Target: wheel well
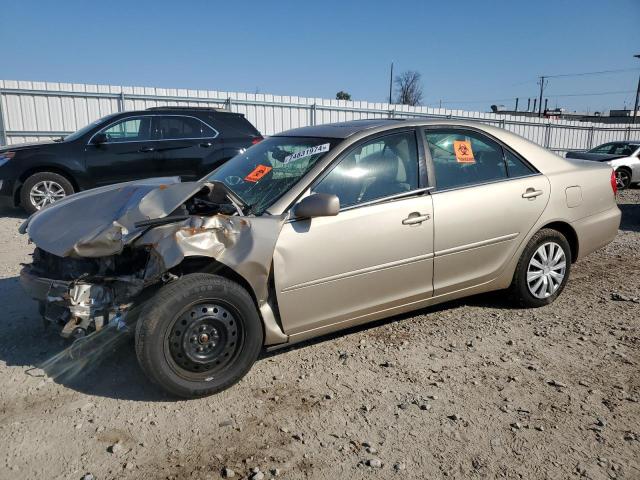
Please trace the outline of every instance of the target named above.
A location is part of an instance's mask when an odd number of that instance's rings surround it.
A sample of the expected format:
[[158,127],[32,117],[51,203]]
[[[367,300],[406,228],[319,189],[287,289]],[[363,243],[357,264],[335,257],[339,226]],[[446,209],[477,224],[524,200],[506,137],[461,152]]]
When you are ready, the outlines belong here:
[[568,223],[559,221],[557,222],[553,222],[542,227],[552,229],[557,231],[564,235],[568,242],[571,250],[571,263],[575,263],[579,253],[579,243],[577,235],[574,229]]
[[73,186],[74,192],[79,192],[79,186],[75,179],[68,172],[61,168],[53,166],[42,166],[32,168],[22,173],[19,178],[20,185],[14,193],[14,204],[19,206],[20,202],[20,195],[22,187],[27,178],[34,174],[38,173],[49,172],[58,174],[66,178],[71,184]]
[[177,266],[170,270],[174,273],[184,274],[195,273],[204,273],[215,274],[226,278],[239,284],[247,291],[254,301],[257,307],[257,301],[253,289],[247,281],[239,274],[227,266],[209,257],[187,257]]

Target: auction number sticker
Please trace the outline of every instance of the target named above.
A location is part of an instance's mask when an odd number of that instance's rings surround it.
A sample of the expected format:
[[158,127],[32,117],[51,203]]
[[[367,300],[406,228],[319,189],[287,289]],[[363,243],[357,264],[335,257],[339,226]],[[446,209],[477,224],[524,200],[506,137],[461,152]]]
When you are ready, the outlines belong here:
[[324,153],[328,151],[330,147],[330,143],[326,143],[305,149],[284,158],[283,163],[286,164],[296,160],[321,153]]
[[273,169],[270,166],[258,165],[243,179],[246,181],[253,182],[257,182],[268,173]]
[[454,141],[454,150],[457,162],[460,163],[475,163],[475,160],[470,141]]

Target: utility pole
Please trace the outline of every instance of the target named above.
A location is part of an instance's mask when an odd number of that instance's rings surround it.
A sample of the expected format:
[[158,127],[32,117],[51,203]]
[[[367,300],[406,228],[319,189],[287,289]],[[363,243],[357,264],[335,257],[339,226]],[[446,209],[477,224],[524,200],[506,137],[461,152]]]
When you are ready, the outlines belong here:
[[519,98],[516,98],[515,105],[515,107],[514,111],[517,112],[518,110],[518,108]]
[[390,72],[389,91],[389,104],[392,104],[392,94],[393,76],[393,72],[394,64],[392,61],[391,66]]
[[[636,119],[638,112],[638,106],[640,94],[640,76],[639,76],[637,89],[636,94],[635,104],[633,113],[632,124],[636,124]],[[640,54],[636,54],[638,55],[634,55],[634,57],[640,59]]]
[[[540,118],[542,115],[542,102],[544,86],[545,77],[541,75],[540,80],[540,92],[538,106],[538,117]],[[534,109],[535,111],[535,106]]]

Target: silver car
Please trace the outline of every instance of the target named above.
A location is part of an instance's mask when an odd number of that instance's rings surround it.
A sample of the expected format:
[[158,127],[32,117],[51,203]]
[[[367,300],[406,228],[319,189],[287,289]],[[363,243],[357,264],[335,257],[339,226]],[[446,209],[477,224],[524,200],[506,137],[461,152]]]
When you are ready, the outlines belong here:
[[615,201],[616,184],[611,167],[597,163],[565,159],[504,130],[471,122],[395,120],[367,120],[294,129],[274,136],[242,152],[199,182],[182,183],[176,178],[153,179],[110,186],[73,195],[33,215],[21,228],[36,245],[33,263],[24,267],[20,279],[47,321],[60,325],[63,336],[90,338],[115,329],[134,327],[137,358],[149,378],[171,393],[183,397],[205,396],[229,387],[245,375],[264,348],[277,348],[348,327],[470,295],[503,289],[518,306],[539,307],[553,302],[566,286],[572,264],[615,238],[621,217]]

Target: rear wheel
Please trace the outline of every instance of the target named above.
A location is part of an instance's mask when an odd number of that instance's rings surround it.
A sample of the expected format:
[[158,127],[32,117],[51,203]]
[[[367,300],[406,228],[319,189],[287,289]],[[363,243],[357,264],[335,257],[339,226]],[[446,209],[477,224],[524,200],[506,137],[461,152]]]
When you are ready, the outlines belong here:
[[252,298],[240,285],[220,276],[205,274],[189,274],[161,288],[140,315],[136,330],[136,351],[140,365],[150,379],[170,393],[185,398],[202,397],[226,389],[238,381],[248,372],[260,353],[263,343],[262,325]]
[[25,181],[21,189],[20,196],[21,206],[30,214],[35,213],[46,206],[74,193],[74,189],[70,181],[62,175],[52,172],[38,172],[28,177]]
[[550,229],[542,229],[533,236],[525,248],[518,263],[510,289],[513,298],[519,305],[527,307],[538,307],[550,304],[560,295],[568,280],[571,266],[571,252],[569,244],[565,237],[558,231]]
[[616,183],[619,190],[623,190],[629,187],[631,183],[631,179],[632,177],[631,172],[628,168],[620,167],[615,171]]

